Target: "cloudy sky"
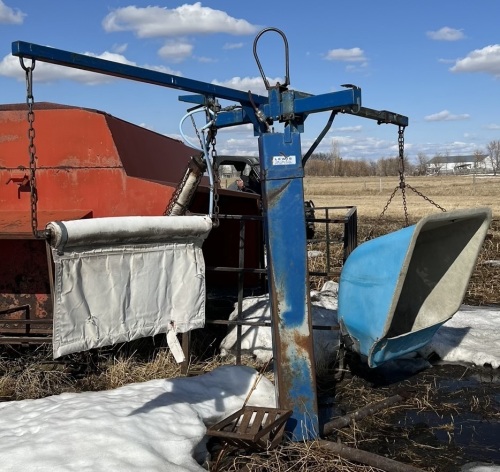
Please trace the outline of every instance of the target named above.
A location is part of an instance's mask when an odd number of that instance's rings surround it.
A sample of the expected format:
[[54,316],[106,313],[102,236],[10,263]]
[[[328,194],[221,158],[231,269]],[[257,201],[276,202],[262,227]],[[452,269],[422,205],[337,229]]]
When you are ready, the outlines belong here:
[[[396,112],[409,117],[410,125],[406,132],[406,151],[412,160],[421,152],[430,158],[438,153],[454,155],[469,154],[485,149],[489,142],[500,139],[500,38],[497,33],[500,3],[494,0],[409,0],[405,2],[359,0],[351,3],[313,0],[303,4],[264,1],[244,2],[216,0],[188,3],[166,0],[105,0],[81,2],[64,0],[39,1],[27,0],[0,0],[0,103],[25,102],[24,74],[17,59],[10,54],[12,41],[20,40],[162,71],[172,74],[266,95],[253,54],[253,40],[264,27],[277,27],[286,34],[289,45],[291,88],[317,95],[342,90],[341,84],[351,83],[361,87],[363,106]],[[179,122],[189,105],[178,101],[178,91],[36,62],[34,100],[96,108],[163,134],[179,137]],[[317,151],[328,152],[335,146],[345,158],[374,159],[397,156],[397,128],[356,117],[339,115]],[[283,43],[276,33],[268,33],[259,40],[258,51],[265,72],[272,85],[285,75]],[[219,153],[257,154],[257,140],[247,126],[220,131],[217,142]],[[307,119],[302,139],[303,151],[308,149],[328,119],[328,113],[317,113]]]

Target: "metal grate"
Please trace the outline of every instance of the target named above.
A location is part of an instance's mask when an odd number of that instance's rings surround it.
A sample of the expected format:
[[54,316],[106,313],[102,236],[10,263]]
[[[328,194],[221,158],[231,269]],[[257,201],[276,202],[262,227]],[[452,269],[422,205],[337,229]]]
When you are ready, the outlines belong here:
[[246,406],[214,425],[208,428],[207,435],[220,438],[227,444],[240,448],[244,448],[265,450],[274,448],[281,442],[284,434],[286,422],[291,415],[293,411],[270,408]]

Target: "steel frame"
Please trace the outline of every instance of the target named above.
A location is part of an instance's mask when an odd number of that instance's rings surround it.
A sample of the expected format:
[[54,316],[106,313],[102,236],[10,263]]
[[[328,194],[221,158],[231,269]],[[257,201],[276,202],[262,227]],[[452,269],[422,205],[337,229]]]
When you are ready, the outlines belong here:
[[[252,123],[258,142],[261,165],[262,192],[268,261],[268,278],[272,312],[273,346],[278,406],[294,411],[286,426],[290,438],[298,441],[317,438],[319,434],[318,410],[308,280],[303,179],[304,174],[300,135],[309,114],[325,111],[353,114],[385,123],[407,126],[408,118],[394,113],[363,108],[361,102],[361,89],[347,84],[345,90],[315,96],[291,90],[278,84],[268,88],[268,97],[249,93],[177,76],[21,41],[12,42],[12,54],[23,59],[32,59],[190,92],[198,95],[182,96],[181,100],[189,103],[214,106],[219,98],[239,103],[239,107],[218,111],[215,124],[217,128]],[[275,122],[283,124],[283,131],[275,132],[270,125]]]

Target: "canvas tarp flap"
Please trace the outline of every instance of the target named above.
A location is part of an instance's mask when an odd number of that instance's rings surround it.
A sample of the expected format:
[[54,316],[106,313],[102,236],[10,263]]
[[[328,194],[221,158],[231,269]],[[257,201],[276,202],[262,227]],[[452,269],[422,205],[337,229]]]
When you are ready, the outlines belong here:
[[184,332],[204,326],[205,312],[205,267],[201,247],[213,224],[208,217],[196,216],[164,217],[128,217],[106,218],[51,223],[46,227],[51,233],[52,252],[55,264],[53,349],[55,358],[71,353],[154,335],[174,329],[178,332]]

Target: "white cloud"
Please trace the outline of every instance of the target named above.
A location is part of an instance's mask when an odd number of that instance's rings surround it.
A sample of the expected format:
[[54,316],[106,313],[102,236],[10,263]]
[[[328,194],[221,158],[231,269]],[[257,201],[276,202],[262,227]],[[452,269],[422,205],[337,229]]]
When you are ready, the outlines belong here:
[[193,45],[187,42],[183,41],[168,41],[159,49],[158,53],[162,58],[173,62],[180,62],[191,55],[193,50]]
[[250,137],[246,139],[237,139],[231,138],[224,141],[218,144],[217,148],[217,152],[222,155],[224,154],[229,155],[237,155],[254,156],[258,156],[258,146],[256,138]]
[[494,123],[487,125],[485,128],[489,130],[500,130],[500,124],[492,124]]
[[172,69],[168,67],[160,65],[161,66],[155,65],[150,65],[146,64],[141,66],[139,67],[141,67],[159,72],[168,74],[172,75],[181,76],[183,75],[180,71]]
[[430,39],[442,41],[455,41],[460,40],[465,38],[465,36],[461,30],[456,29],[448,27],[444,27],[440,29],[435,31],[428,31],[426,34]]
[[0,0],[0,24],[22,24],[26,15],[26,14],[17,9],[12,8],[7,6],[2,0]]
[[358,132],[362,131],[362,126],[360,125],[356,125],[358,126],[351,126],[337,127],[333,130],[340,132]]
[[185,4],[173,9],[154,6],[150,6],[143,8],[132,6],[117,9],[108,14],[104,19],[102,23],[104,30],[108,32],[125,31],[133,31],[139,38],[156,37],[168,37],[192,34],[202,34],[223,33],[235,35],[243,35],[252,34],[257,31],[257,27],[242,19],[233,18],[223,11],[201,6],[201,1],[193,4]]
[[122,44],[114,44],[112,47],[113,52],[120,54],[122,54],[127,50],[128,46],[127,42]]
[[[105,84],[117,79],[107,75],[41,62],[37,62],[33,77],[35,82],[54,82],[62,80],[69,80],[89,85]],[[13,56],[9,54],[0,61],[0,76],[10,77],[19,80],[25,80],[25,74],[20,65],[18,57]],[[128,60],[123,55],[106,51],[104,53],[97,55],[93,53],[82,53],[85,55],[106,60],[129,65],[136,66],[136,63]],[[180,75],[180,73],[162,66],[153,66],[143,65],[142,67],[160,72],[176,75]],[[29,65],[30,61],[25,63]]]
[[204,56],[195,56],[194,59],[201,63],[215,63],[219,61],[217,59]]
[[500,77],[500,44],[496,44],[487,46],[481,49],[477,49],[469,53],[465,58],[459,59],[455,62],[455,65],[449,69],[453,72],[481,72],[493,75],[498,78]]
[[439,63],[448,64],[453,64],[457,61],[453,59],[449,59],[441,58],[437,60]]
[[354,138],[350,136],[344,136],[344,137],[336,135],[334,139],[338,145],[343,146],[348,146],[352,149],[355,147],[354,144],[359,141]]
[[356,63],[357,65],[350,64],[346,66],[345,70],[347,71],[345,72],[355,72],[360,71],[368,66],[368,63],[366,62],[362,62],[364,63]]
[[244,45],[244,43],[240,42],[238,43],[228,43],[224,44],[223,49],[228,50],[235,49],[239,49],[243,47]]
[[462,114],[458,115],[450,113],[448,110],[443,110],[437,113],[425,116],[423,120],[432,122],[437,121],[453,121],[466,120],[470,118],[470,114]]
[[348,62],[359,62],[366,61],[366,58],[362,49],[355,47],[357,48],[345,49],[335,49],[329,50],[326,55],[325,59],[330,60]]
[[250,123],[246,123],[248,124],[245,124],[233,126],[222,128],[218,130],[218,133],[233,134],[237,134],[245,136],[248,136],[253,138],[253,125]]
[[[246,91],[250,91],[255,94],[267,96],[267,91],[263,82],[262,78],[260,77],[234,77],[230,79],[225,81],[221,81],[213,80],[211,84],[218,85],[228,87],[234,89]],[[284,80],[281,78],[268,78],[269,84],[273,85],[277,82],[283,83]]]
[[[389,141],[371,136],[367,136],[363,140],[351,138],[353,144],[352,149],[357,150],[361,150],[378,149],[376,150],[385,149],[392,149],[394,146],[394,141]],[[347,140],[346,143],[352,143],[348,141]]]
[[464,155],[473,154],[476,149],[477,151],[477,143],[469,143],[454,141],[456,142],[440,143],[419,143],[417,151],[429,155],[429,156],[438,154],[447,155]]

